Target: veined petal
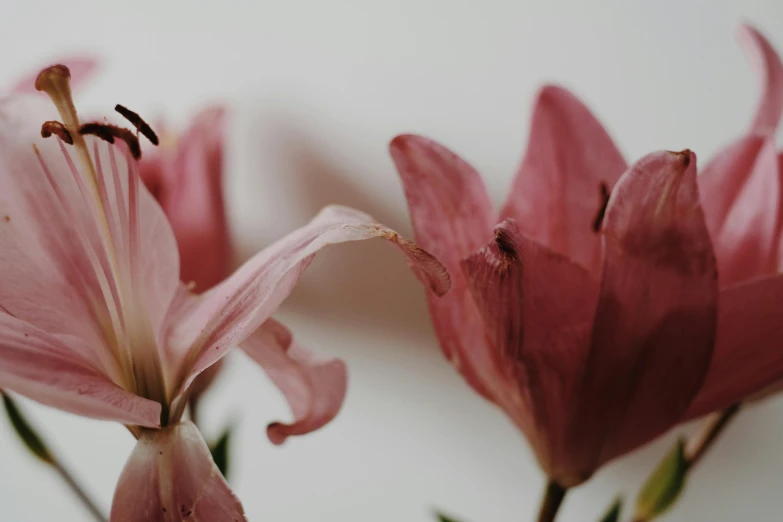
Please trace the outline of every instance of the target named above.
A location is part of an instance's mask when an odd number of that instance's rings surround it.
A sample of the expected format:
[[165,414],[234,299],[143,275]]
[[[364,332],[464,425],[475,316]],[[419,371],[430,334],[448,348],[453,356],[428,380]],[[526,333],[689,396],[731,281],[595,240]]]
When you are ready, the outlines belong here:
[[249,260],[227,280],[197,298],[196,303],[188,304],[188,313],[182,314],[170,333],[168,342],[175,347],[188,347],[189,356],[181,370],[177,395],[186,390],[196,375],[221,358],[230,347],[241,343],[266,321],[290,293],[303,272],[309,265],[317,251],[330,244],[376,238],[383,238],[401,250],[418,279],[432,291],[440,295],[449,289],[449,277],[442,265],[432,256],[410,241],[401,237],[395,232],[374,222],[370,216],[346,207],[331,206],[325,208],[308,224],[270,246]]
[[721,287],[748,279],[777,271],[778,251],[781,241],[781,231],[783,212],[781,177],[775,139],[769,138],[757,157],[749,178],[735,199],[724,225],[713,239],[718,259]]
[[783,381],[783,305],[783,274],[759,278],[723,289],[719,297],[719,317],[716,345],[711,362],[708,376],[685,416],[686,420],[698,417],[722,409],[739,402],[773,384]]
[[605,205],[605,199],[627,166],[622,156],[601,124],[578,98],[563,88],[549,85],[540,90],[536,100],[527,148],[501,215],[516,219],[522,233],[583,266],[597,278],[600,272],[600,238],[593,226]]
[[489,341],[490,357],[496,361],[499,376],[498,402],[527,435],[534,447],[543,468],[553,477],[559,465],[561,440],[567,426],[569,407],[587,353],[598,294],[599,285],[584,268],[520,233],[513,219],[507,219],[495,228],[495,239],[487,246],[465,260],[462,265],[472,293],[484,320]]
[[267,433],[271,441],[276,444],[282,444],[288,436],[306,434],[322,427],[334,418],[340,410],[347,391],[347,370],[344,362],[334,358],[319,358],[294,341],[292,333],[281,323],[273,319],[268,319],[260,328],[242,343],[241,348],[261,366],[272,381],[280,390],[288,402],[294,417],[291,423],[274,422],[268,426]]
[[755,70],[760,82],[762,90],[758,106],[751,127],[751,133],[764,136],[774,134],[780,122],[783,111],[783,65],[780,58],[768,40],[755,28],[746,24],[741,24],[738,31],[738,39],[748,59]]
[[449,150],[435,142],[419,136],[400,135],[391,142],[390,151],[403,185],[417,242],[444,263],[452,278],[452,290],[442,298],[429,294],[427,298],[434,327],[444,354],[475,390],[489,400],[495,401],[487,386],[495,380],[492,360],[487,357],[488,352],[483,323],[469,292],[467,283],[460,267],[460,262],[483,246],[492,236],[492,228],[498,221],[479,174],[467,163]]
[[184,282],[195,282],[197,292],[207,291],[230,274],[231,246],[222,189],[223,167],[223,143],[225,131],[225,110],[220,107],[211,107],[198,114],[185,134],[179,141],[176,151],[167,151],[165,141],[156,155],[141,161],[140,170],[143,179],[160,203],[172,226],[180,252],[180,276]]
[[[127,161],[124,151],[92,138],[86,140],[101,183],[100,197],[89,190],[75,149],[54,137],[46,139],[39,137],[43,121],[59,119],[51,103],[40,98],[20,96],[4,100],[0,106],[0,242],[0,301],[10,313],[51,333],[77,336],[95,351],[94,359],[106,363],[107,338],[106,326],[120,323],[119,317],[127,302],[121,304],[118,296],[123,284],[123,266],[129,260],[129,180],[136,176],[134,163]],[[138,192],[138,242],[139,246],[138,281],[145,283],[147,308],[155,327],[159,326],[178,286],[178,255],[173,235],[163,212],[145,189]],[[116,379],[116,370],[104,366]]]
[[696,187],[696,158],[689,150],[680,153],[658,152],[642,158],[621,178],[608,204],[602,233],[604,254],[603,274],[591,345],[581,384],[577,389],[567,441],[574,476],[585,478],[602,463],[647,442],[679,421],[702,384],[707,372],[714,345],[717,316],[717,268]]
[[[76,90],[82,87],[93,75],[99,65],[98,61],[95,57],[82,56],[78,57],[65,58],[61,60],[55,60],[51,63],[56,63],[65,64],[69,68],[71,75],[71,85]],[[42,68],[37,68],[34,73],[29,74],[20,80],[12,87],[11,92],[19,94],[37,94],[35,87],[35,81],[39,73]]]
[[145,430],[130,456],[117,484],[111,510],[110,522],[246,522],[244,510],[213,461],[208,448],[197,428],[189,420],[160,430]]
[[157,403],[126,392],[94,368],[62,340],[6,313],[0,311],[0,387],[14,391],[43,404],[76,414],[98,419],[111,420],[126,424],[153,427],[160,426],[161,405]]

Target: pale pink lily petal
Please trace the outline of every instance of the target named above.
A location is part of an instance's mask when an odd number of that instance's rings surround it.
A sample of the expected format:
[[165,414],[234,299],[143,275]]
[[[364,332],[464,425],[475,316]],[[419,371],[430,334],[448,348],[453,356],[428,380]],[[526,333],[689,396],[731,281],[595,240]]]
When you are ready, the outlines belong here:
[[204,292],[224,279],[230,274],[231,247],[222,189],[223,165],[223,145],[225,130],[225,109],[218,107],[211,107],[200,112],[173,151],[166,150],[166,143],[149,158],[143,158],[139,166],[142,179],[159,202],[171,223],[180,251],[180,276],[184,282],[194,282],[196,292]]
[[746,24],[741,24],[738,31],[738,39],[759,78],[762,90],[755,116],[751,125],[751,133],[764,136],[775,133],[783,114],[783,64],[780,58],[768,40],[756,29]]
[[779,381],[783,370],[783,305],[783,275],[775,275],[755,279],[751,281],[732,286],[721,291],[719,298],[719,316],[717,340],[708,376],[687,412],[684,418],[692,419],[737,403]]
[[[58,63],[68,65],[71,75],[71,85],[76,90],[83,86],[92,76],[99,65],[99,61],[95,57],[81,56],[52,61],[52,63]],[[38,94],[35,88],[35,81],[41,69],[39,69],[18,81],[12,88],[11,92],[15,93]]]
[[281,323],[273,319],[268,319],[260,328],[242,343],[241,348],[261,366],[272,381],[280,390],[288,402],[294,417],[291,423],[275,422],[268,426],[267,433],[271,441],[276,444],[282,444],[288,436],[305,434],[321,428],[335,417],[341,408],[347,389],[347,370],[344,362],[334,358],[319,358],[294,341],[292,333]]
[[390,143],[391,156],[401,177],[413,225],[415,240],[444,264],[452,279],[452,290],[442,298],[428,293],[427,298],[432,319],[442,350],[450,362],[461,372],[468,383],[485,398],[494,401],[494,395],[489,389],[489,384],[496,380],[492,362],[489,358],[481,317],[470,295],[465,278],[460,268],[460,261],[480,248],[492,237],[492,230],[497,218],[480,177],[470,165],[449,150],[433,141],[415,135],[400,135]]
[[374,222],[370,216],[346,207],[331,206],[324,209],[308,224],[278,241],[249,260],[229,278],[188,305],[188,311],[170,332],[169,341],[173,346],[189,347],[191,364],[182,368],[177,395],[186,390],[196,375],[220,359],[230,347],[241,343],[268,319],[290,293],[303,272],[320,249],[331,244],[376,238],[383,238],[401,250],[415,274],[423,284],[438,295],[445,293],[449,287],[449,275],[436,259],[413,243],[401,237],[397,233]]
[[567,427],[568,406],[573,399],[573,389],[578,380],[587,353],[598,294],[599,285],[583,267],[521,234],[514,219],[507,219],[495,228],[495,238],[489,245],[466,259],[462,264],[469,286],[484,320],[492,358],[496,360],[498,376],[506,388],[504,393],[498,395],[498,402],[531,440],[542,467],[550,473],[556,473],[561,460],[560,451],[561,439]]
[[[51,103],[41,98],[18,96],[0,103],[0,162],[7,173],[0,178],[0,252],[0,302],[13,314],[53,333],[71,334],[82,338],[95,349],[99,347],[104,323],[109,319],[94,307],[104,299],[100,281],[96,276],[96,266],[108,271],[109,263],[106,253],[118,247],[109,244],[99,224],[104,220],[99,216],[81,175],[75,169],[83,169],[73,148],[63,144],[55,137],[44,139],[40,137],[40,126],[44,121],[59,119]],[[142,186],[139,191],[139,247],[142,254],[139,269],[146,284],[146,295],[152,321],[160,324],[178,286],[178,255],[173,233],[160,207]],[[127,236],[128,175],[134,164],[128,162],[122,150],[89,136],[86,141],[104,181],[109,224],[108,228],[115,239]],[[127,258],[127,251],[116,254],[121,258]],[[113,278],[109,277],[106,284],[114,284]]]
[[209,449],[198,430],[192,423],[186,421],[159,430],[143,431],[119,479],[112,504],[110,522],[246,522],[244,510],[213,461]]
[[126,424],[154,427],[160,426],[161,405],[127,392],[93,367],[61,340],[32,325],[0,311],[0,388],[14,391],[43,404],[76,414],[98,419],[117,421]]
[[600,239],[594,228],[597,217],[604,207],[605,199],[620,176],[626,169],[626,163],[604,128],[579,99],[565,89],[555,86],[546,86],[539,92],[535,105],[527,149],[514,181],[501,216],[515,218],[522,233],[588,269],[597,278],[601,270]]
[[735,199],[724,225],[718,234],[712,235],[718,260],[721,286],[725,286],[763,274],[774,273],[777,269],[783,212],[781,174],[774,138],[769,138],[757,156],[756,161],[752,168],[750,176]]
[[586,478],[604,462],[646,442],[678,422],[703,383],[713,350],[717,320],[717,267],[697,192],[695,155],[686,151],[679,153],[665,152],[653,153],[641,159],[619,181],[607,207],[602,233],[604,254],[603,273],[590,350],[584,369],[584,379],[576,391],[566,446],[570,454],[569,465],[574,478]]

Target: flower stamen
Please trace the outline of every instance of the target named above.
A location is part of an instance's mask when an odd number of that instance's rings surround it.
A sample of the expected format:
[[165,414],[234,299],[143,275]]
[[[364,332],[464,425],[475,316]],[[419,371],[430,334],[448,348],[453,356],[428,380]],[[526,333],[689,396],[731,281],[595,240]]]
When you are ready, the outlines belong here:
[[57,121],[46,121],[41,128],[41,136],[44,138],[48,138],[54,134],[64,142],[70,145],[73,145],[73,139],[68,131],[62,123]]
[[114,143],[115,138],[121,139],[126,143],[133,158],[137,160],[141,159],[141,150],[139,141],[136,135],[129,130],[115,125],[94,122],[82,125],[79,130],[80,135],[93,135],[102,139],[110,143]]
[[155,146],[159,145],[159,141],[157,135],[153,130],[136,112],[132,111],[117,103],[114,110],[127,119],[137,130],[137,131],[143,135]]

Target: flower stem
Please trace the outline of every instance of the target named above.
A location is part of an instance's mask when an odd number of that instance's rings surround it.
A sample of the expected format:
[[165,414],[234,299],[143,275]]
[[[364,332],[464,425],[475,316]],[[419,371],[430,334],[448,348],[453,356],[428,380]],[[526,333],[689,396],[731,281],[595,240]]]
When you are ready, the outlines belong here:
[[97,522],[106,522],[107,519],[71,473],[56,456],[24,415],[14,400],[1,389],[0,394],[7,415],[15,431],[25,445],[37,459],[55,469],[62,479],[83,504]]
[[560,507],[567,492],[567,488],[563,487],[553,480],[549,480],[547,484],[544,496],[541,505],[538,517],[538,522],[554,522]]
[[[720,435],[735,417],[742,405],[738,403],[727,408],[720,412],[713,413],[708,419],[702,430],[689,439],[684,450],[684,455],[687,474],[700,461],[717,440]],[[636,517],[632,522],[651,522],[650,518]]]
[[738,412],[740,408],[740,404],[736,404],[727,408],[721,412],[712,414],[703,430],[698,433],[687,442],[685,453],[686,461],[689,468],[697,464],[714,443]]
[[107,522],[106,518],[101,511],[73,476],[68,469],[64,467],[62,463],[55,458],[51,464],[63,480],[87,509],[95,520],[98,522]]

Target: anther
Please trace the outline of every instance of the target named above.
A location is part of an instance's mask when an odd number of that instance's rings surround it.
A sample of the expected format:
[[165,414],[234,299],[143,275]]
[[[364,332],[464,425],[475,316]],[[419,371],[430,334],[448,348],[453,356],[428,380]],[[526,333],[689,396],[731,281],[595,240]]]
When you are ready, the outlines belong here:
[[141,157],[141,149],[138,139],[135,134],[128,129],[109,124],[94,123],[83,124],[79,130],[80,135],[93,135],[110,143],[114,143],[115,138],[124,141],[128,147],[130,152],[134,159],[139,160]]
[[155,146],[159,145],[159,140],[156,134],[152,129],[136,112],[132,111],[117,103],[114,110],[124,117],[143,135]]
[[79,130],[79,134],[84,135],[92,135],[98,137],[103,140],[113,144],[114,142],[114,137],[107,124],[93,123],[86,123],[81,126]]
[[46,121],[41,128],[41,136],[44,138],[48,138],[54,134],[64,142],[70,145],[73,145],[73,139],[71,135],[62,123],[58,121]]
[[600,193],[600,205],[592,225],[593,231],[597,233],[601,230],[602,223],[605,215],[610,196],[609,186],[602,181],[599,187]]

